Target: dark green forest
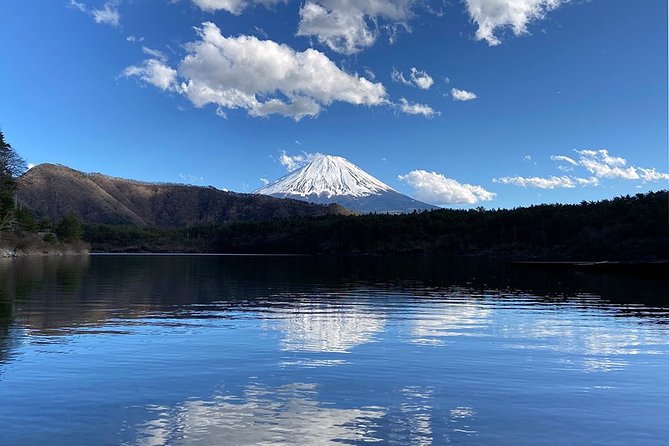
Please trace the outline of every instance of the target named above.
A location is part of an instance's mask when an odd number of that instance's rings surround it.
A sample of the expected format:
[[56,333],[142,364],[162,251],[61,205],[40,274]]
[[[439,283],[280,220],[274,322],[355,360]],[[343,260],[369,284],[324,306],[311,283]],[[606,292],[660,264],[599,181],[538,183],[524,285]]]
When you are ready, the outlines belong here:
[[84,225],[84,239],[91,243],[93,251],[114,252],[171,252],[389,255],[402,254],[425,255],[468,255],[523,259],[567,260],[649,260],[669,258],[669,195],[667,190],[580,204],[551,204],[509,209],[485,210],[481,208],[466,210],[443,209],[402,215],[375,214],[354,216],[330,216],[271,220],[262,222],[230,224],[225,226],[178,229],[99,225]]

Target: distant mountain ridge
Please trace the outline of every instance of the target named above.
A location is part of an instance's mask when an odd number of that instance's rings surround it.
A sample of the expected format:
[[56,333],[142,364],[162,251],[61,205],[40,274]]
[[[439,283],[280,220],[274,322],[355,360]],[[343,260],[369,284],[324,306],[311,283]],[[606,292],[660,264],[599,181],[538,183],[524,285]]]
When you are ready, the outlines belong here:
[[308,164],[292,172],[272,183],[257,190],[256,194],[267,195],[280,198],[291,198],[315,203],[326,204],[336,203],[353,210],[363,212],[372,212],[393,213],[410,212],[414,210],[436,209],[439,207],[415,200],[398,192],[344,158],[338,156],[324,155],[318,157]]
[[338,205],[324,206],[292,200],[282,200],[271,197],[222,191],[213,187],[207,187],[177,184],[159,184],[112,177],[97,173],[85,173],[58,164],[42,164],[32,168],[19,178],[17,196],[18,202],[43,216],[58,220],[71,211],[85,223],[98,224],[129,224],[141,226],[176,227],[202,226],[244,221],[254,221],[303,216],[318,216],[334,214],[351,214],[348,210]]

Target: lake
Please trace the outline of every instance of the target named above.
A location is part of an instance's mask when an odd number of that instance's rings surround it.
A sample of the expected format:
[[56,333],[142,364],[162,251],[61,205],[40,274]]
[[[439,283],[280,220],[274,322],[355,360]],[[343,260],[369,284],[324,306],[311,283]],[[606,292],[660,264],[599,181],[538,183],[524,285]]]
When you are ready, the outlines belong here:
[[666,445],[669,438],[669,280],[563,271],[528,271],[497,263],[469,259],[94,255],[89,257],[0,259],[0,445],[243,445],[268,444],[511,445]]

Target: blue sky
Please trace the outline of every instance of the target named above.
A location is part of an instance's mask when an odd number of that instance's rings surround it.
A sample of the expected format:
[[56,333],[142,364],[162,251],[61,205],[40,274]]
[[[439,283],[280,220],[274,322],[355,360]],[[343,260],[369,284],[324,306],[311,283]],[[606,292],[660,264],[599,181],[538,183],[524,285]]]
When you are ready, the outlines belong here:
[[662,1],[631,2],[620,0],[365,0],[177,0],[44,0],[3,2],[0,13],[0,126],[8,140],[29,163],[55,162],[83,170],[149,181],[193,183],[247,193],[285,174],[287,167],[316,152],[343,156],[401,192],[432,203],[453,206],[507,207],[545,202],[577,202],[667,188],[667,3]]

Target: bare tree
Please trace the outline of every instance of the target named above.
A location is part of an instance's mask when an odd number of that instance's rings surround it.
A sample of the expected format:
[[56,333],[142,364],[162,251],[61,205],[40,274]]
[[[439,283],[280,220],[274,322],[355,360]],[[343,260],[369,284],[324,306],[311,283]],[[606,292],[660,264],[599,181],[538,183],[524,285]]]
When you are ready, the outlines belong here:
[[16,188],[16,178],[24,172],[27,167],[25,161],[12,147],[9,143],[5,141],[3,132],[0,129],[0,191],[14,191]]

